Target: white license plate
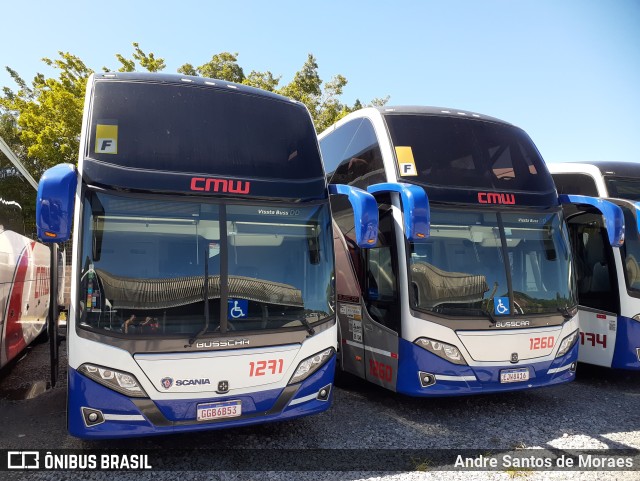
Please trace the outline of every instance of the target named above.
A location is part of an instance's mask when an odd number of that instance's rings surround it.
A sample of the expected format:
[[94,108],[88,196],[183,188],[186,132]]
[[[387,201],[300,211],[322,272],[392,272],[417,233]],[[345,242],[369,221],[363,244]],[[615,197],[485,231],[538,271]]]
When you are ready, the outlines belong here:
[[240,400],[232,400],[232,401],[216,402],[197,405],[197,421],[205,421],[226,418],[239,417],[242,413],[242,406]]
[[529,370],[526,368],[522,368],[519,369],[504,370],[500,372],[500,382],[503,383],[520,382],[529,380]]

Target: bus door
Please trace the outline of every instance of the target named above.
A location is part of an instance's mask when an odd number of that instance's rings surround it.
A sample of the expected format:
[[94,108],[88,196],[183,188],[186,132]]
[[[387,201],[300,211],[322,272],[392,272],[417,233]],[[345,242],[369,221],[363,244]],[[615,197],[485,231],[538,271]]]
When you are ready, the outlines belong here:
[[375,247],[365,252],[365,271],[363,295],[366,307],[362,317],[365,379],[395,391],[398,362],[398,341],[401,317],[398,284],[398,258],[396,236],[390,194],[377,194],[379,221],[378,241]]
[[620,311],[620,300],[616,259],[620,257],[620,249],[610,236],[610,230],[615,228],[615,224],[609,222],[612,214],[604,213],[592,204],[564,204],[564,209],[571,243],[576,274],[579,302],[580,347],[578,361],[606,367],[611,367],[615,349],[617,329],[617,316]]
[[[365,252],[365,274],[363,294],[366,307],[363,317],[363,340],[365,351],[365,363],[366,379],[374,383],[395,391],[396,387],[398,364],[399,338],[401,334],[401,309],[399,276],[400,262],[398,244],[406,239],[413,241],[427,238],[429,229],[429,208],[427,196],[422,187],[400,183],[384,183],[370,186],[367,190],[374,195],[378,204],[379,225],[377,245]],[[393,195],[399,195],[404,219],[397,223],[393,216],[392,200]]]

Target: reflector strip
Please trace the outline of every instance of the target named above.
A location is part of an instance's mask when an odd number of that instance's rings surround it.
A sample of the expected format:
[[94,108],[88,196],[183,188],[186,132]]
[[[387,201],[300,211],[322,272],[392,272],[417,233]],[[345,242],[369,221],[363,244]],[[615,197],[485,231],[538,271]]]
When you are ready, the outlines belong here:
[[145,421],[144,416],[140,415],[129,415],[109,414],[103,414],[104,421]]
[[316,399],[318,395],[318,393],[317,392],[310,395],[299,398],[293,399],[289,404],[289,406],[291,406],[310,401]]
[[547,374],[553,374],[557,373],[570,369],[571,365],[572,364],[568,364],[566,365],[561,367],[550,369],[548,370]]
[[447,381],[462,382],[471,381],[475,381],[477,380],[475,376],[452,376],[437,374],[435,374],[436,380]]
[[394,359],[398,359],[398,354],[372,347],[365,345],[361,343],[349,340],[346,340],[346,344],[351,346],[360,348],[365,350],[371,352],[383,355]]

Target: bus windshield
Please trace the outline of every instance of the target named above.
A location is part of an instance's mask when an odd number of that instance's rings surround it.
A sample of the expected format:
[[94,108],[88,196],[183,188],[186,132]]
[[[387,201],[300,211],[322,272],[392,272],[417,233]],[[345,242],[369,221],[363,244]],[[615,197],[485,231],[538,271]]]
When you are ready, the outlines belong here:
[[571,273],[571,257],[568,248],[568,237],[559,213],[532,213],[470,212],[460,210],[433,208],[431,216],[431,232],[428,242],[411,244],[410,276],[415,308],[447,315],[465,317],[486,315],[490,317],[494,312],[494,303],[497,298],[510,298],[511,315],[556,314],[577,304]]
[[620,250],[622,255],[622,261],[625,273],[626,286],[629,294],[635,297],[640,297],[640,237],[638,233],[636,217],[630,207],[621,203],[616,203],[623,211],[625,223],[625,238],[624,243]]
[[613,176],[604,176],[604,180],[610,197],[620,198],[635,201],[640,201],[640,178],[619,177]]
[[400,172],[404,181],[415,181],[425,185],[451,187],[452,181],[460,188],[468,187],[495,190],[543,192],[553,191],[555,187],[538,152],[530,138],[520,129],[509,125],[492,122],[444,116],[395,114],[386,114],[385,118],[396,153],[399,165],[408,162],[414,164],[416,171]]
[[[209,332],[219,331],[222,312],[226,314],[228,331],[247,331],[281,329],[297,329],[325,319],[331,314],[330,300],[332,293],[333,256],[328,205],[231,204],[117,195],[88,191],[83,206],[79,311],[80,326],[107,333],[161,337],[190,336],[204,327],[205,311],[208,307]],[[227,298],[227,306],[221,306],[221,299]]]
[[172,83],[139,82],[103,80],[96,82],[86,154],[89,158],[105,163],[131,168],[186,173],[214,174],[220,176],[299,180],[324,177],[314,129],[304,106],[287,100],[237,92],[232,88]]

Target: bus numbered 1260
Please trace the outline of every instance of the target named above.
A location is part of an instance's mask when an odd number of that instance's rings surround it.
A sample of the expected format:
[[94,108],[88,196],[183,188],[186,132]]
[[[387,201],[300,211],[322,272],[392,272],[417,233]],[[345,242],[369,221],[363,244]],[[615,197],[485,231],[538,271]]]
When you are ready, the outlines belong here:
[[549,164],[558,192],[579,199],[581,195],[594,196],[615,204],[621,211],[624,218],[624,244],[613,246],[607,241],[613,229],[593,206],[578,203],[565,206],[565,210],[575,262],[578,283],[580,339],[579,361],[605,367],[636,370],[640,369],[640,225],[638,221],[640,193],[640,165],[635,163],[609,162],[565,163]]
[[524,131],[505,122],[471,112],[428,107],[367,108],[348,115],[318,137],[329,180],[368,190],[375,195],[379,210],[379,232],[377,246],[366,251],[358,247],[353,239],[349,205],[339,198],[331,197],[332,211],[340,232],[336,244],[339,333],[339,368],[394,391],[417,396],[446,396],[523,389],[568,382],[574,378],[578,351],[577,297],[566,225],[553,181],[538,151]]
[[[227,427],[294,418],[327,410],[331,400],[337,337],[335,306],[333,235],[327,186],[312,120],[304,105],[277,95],[229,82],[195,77],[121,73],[93,75],[88,81],[78,168],[65,163],[48,170],[41,180],[36,213],[39,238],[57,243],[69,236],[72,214],[74,219],[70,310],[68,324],[68,429],[73,435],[87,439],[147,435]],[[331,186],[331,191],[348,199],[354,207],[358,244],[364,248],[374,244],[377,231],[377,209],[372,195],[349,186]]]

